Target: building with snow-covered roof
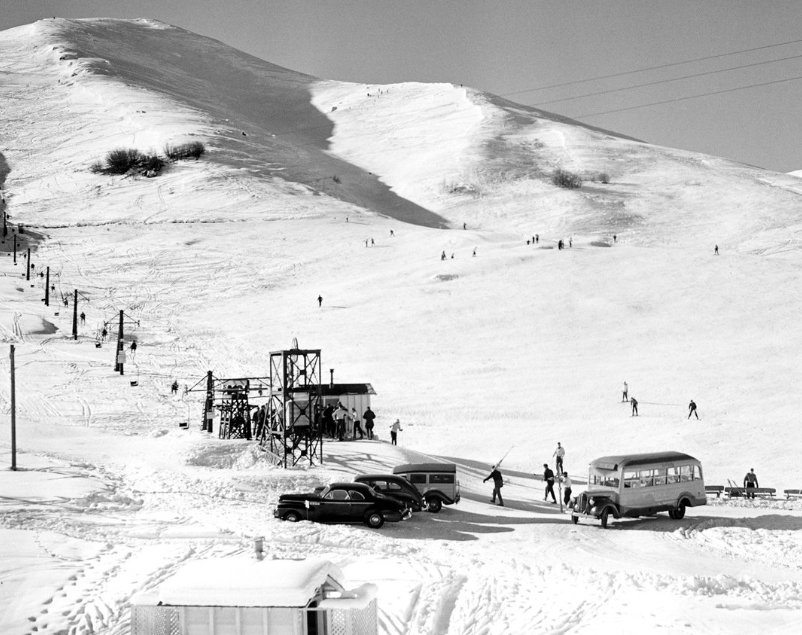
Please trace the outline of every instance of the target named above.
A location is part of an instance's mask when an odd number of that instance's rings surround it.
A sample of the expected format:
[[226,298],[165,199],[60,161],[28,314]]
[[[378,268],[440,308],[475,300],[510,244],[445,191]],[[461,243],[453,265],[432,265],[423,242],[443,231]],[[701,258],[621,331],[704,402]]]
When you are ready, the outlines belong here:
[[368,583],[349,590],[345,589],[342,571],[329,561],[319,559],[254,561],[237,559],[198,560],[187,564],[156,591],[137,594],[132,598],[131,635],[376,635],[377,628],[376,586]]

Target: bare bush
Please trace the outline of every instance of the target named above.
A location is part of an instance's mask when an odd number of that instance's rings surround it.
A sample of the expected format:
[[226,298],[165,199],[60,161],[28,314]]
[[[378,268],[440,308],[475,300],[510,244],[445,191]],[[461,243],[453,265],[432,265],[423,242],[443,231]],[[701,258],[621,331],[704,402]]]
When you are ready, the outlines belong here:
[[165,155],[170,159],[175,161],[178,160],[193,158],[196,160],[200,158],[205,152],[205,147],[203,143],[198,141],[194,141],[176,145],[166,144],[164,150]]
[[553,173],[551,179],[553,184],[559,187],[569,189],[575,189],[581,187],[582,183],[580,176],[576,174],[558,167]]

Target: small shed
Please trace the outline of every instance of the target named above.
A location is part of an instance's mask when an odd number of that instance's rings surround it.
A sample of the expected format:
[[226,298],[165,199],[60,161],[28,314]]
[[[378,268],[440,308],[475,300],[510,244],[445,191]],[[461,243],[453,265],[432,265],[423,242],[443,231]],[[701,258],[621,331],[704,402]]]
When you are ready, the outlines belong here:
[[[331,405],[336,409],[338,403],[342,403],[350,413],[352,408],[355,408],[361,422],[362,416],[370,404],[371,395],[376,395],[375,391],[370,383],[330,383],[321,386],[322,394],[322,408]],[[352,421],[348,421],[346,428],[346,436],[352,436],[354,432]],[[364,422],[362,422],[362,427],[364,431]]]
[[345,588],[342,572],[329,561],[318,559],[296,560],[266,560],[217,559],[196,561],[185,566],[156,591],[137,594],[131,600],[131,635],[376,635],[378,631],[377,619],[376,586],[368,583],[349,590]]

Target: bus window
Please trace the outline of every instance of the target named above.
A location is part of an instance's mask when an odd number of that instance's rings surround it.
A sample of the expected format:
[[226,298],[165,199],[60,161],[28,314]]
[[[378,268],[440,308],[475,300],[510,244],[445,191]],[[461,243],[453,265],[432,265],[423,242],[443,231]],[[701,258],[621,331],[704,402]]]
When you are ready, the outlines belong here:
[[639,473],[641,487],[648,487],[653,485],[653,470],[641,470]]
[[666,484],[667,474],[665,468],[657,468],[653,470],[654,478],[654,485],[657,486]]
[[682,482],[693,480],[694,466],[690,465],[684,465],[680,467],[680,479]]
[[624,488],[636,488],[640,486],[640,480],[639,482],[638,472],[630,471],[624,471]]
[[667,483],[671,484],[680,482],[680,467],[670,467],[667,471]]

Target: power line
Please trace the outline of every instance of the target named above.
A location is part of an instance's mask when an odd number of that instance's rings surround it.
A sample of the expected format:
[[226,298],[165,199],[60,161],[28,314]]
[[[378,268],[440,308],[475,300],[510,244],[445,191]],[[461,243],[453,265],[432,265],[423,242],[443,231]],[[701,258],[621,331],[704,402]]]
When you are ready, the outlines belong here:
[[627,75],[636,73],[662,69],[691,63],[713,59],[749,52],[768,49],[802,42],[802,38],[790,41],[746,49],[739,50],[726,53],[702,57],[684,61],[664,64],[655,66],[620,72],[578,80],[543,86],[533,88],[504,94],[499,96],[506,97],[531,92],[553,88],[561,87]]
[[657,105],[682,101],[743,90],[775,84],[783,83],[791,81],[801,80],[802,76],[795,77],[777,80],[728,89],[719,90],[690,96],[670,99],[634,106],[604,111],[573,116],[569,116],[569,118],[578,119],[626,111],[641,108]]
[[802,58],[801,54],[788,57],[742,65],[718,70],[692,74],[683,76],[677,78],[661,80],[612,89],[609,89],[575,96],[535,103],[530,105],[537,106],[546,105],[554,103],[624,91],[644,87],[679,81],[687,79],[700,77],[735,70],[747,68],[795,59]]

